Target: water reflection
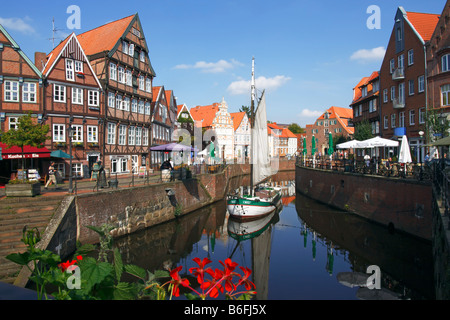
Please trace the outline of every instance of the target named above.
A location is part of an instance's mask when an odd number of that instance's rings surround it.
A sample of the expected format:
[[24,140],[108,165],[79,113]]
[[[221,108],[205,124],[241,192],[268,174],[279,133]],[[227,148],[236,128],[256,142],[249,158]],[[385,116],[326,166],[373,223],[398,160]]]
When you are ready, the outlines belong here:
[[378,265],[381,270],[383,288],[388,289],[407,299],[434,299],[431,245],[401,234],[389,234],[386,228],[373,224],[353,215],[333,209],[295,193],[295,188],[292,178],[292,173],[284,173],[273,179],[273,184],[284,186],[283,209],[264,220],[249,224],[240,224],[228,219],[225,200],[178,219],[116,240],[115,244],[121,251],[124,263],[137,265],[150,271],[182,265],[185,276],[190,267],[196,266],[192,259],[208,257],[213,261],[210,267],[221,268],[219,261],[230,257],[240,265],[251,268],[258,293],[255,299],[290,299],[358,299],[358,287],[351,288],[339,283],[337,276],[345,272],[354,272],[365,273],[368,265]]

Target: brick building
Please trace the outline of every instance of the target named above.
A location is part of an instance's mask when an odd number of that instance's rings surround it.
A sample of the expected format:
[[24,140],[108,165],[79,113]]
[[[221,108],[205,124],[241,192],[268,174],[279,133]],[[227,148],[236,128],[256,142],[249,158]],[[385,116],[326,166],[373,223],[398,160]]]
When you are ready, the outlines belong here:
[[403,135],[407,136],[411,147],[416,153],[412,155],[423,160],[423,153],[420,153],[425,142],[420,136],[419,132],[425,130],[426,98],[426,73],[425,66],[426,62],[424,53],[426,42],[430,40],[439,19],[439,15],[423,13],[407,12],[399,6],[394,19],[394,25],[380,70],[380,89],[381,95],[380,99],[381,115],[381,134],[383,138],[399,140]]
[[[47,148],[53,151],[59,150],[72,155],[72,171],[74,176],[86,178],[90,177],[93,164],[100,159],[101,154],[103,131],[102,121],[105,107],[101,104],[102,88],[75,34],[71,34],[47,55],[44,68],[42,72],[45,79],[45,97],[44,104],[45,108],[44,121],[50,126],[51,138],[46,144]],[[54,162],[63,178],[70,174],[69,159],[59,158]],[[36,54],[38,64],[42,62],[40,54]]]
[[353,123],[355,127],[364,121],[366,121],[372,126],[372,135],[380,135],[380,119],[379,96],[379,72],[375,71],[368,77],[364,77],[353,90],[353,99],[350,106],[353,110]]
[[103,120],[104,142],[101,152],[105,167],[113,173],[121,174],[135,172],[143,167],[149,168],[149,150],[151,138],[151,108],[153,79],[155,75],[149,57],[149,51],[140,20],[138,14],[131,16],[106,24],[77,36],[79,41],[87,56],[104,90],[103,100],[104,108]]
[[320,154],[321,155],[327,154],[329,146],[329,134],[330,132],[334,138],[337,135],[341,135],[346,138],[352,138],[354,133],[354,127],[351,126],[353,115],[353,110],[350,108],[346,108],[333,106],[328,109],[316,120],[314,124],[306,125],[305,129],[306,133],[307,155],[311,157],[312,143],[312,138],[316,139],[316,156]]
[[[19,118],[26,113],[31,112],[33,117],[36,122],[42,122],[44,111],[43,78],[39,68],[36,67],[2,25],[0,25],[0,119],[1,133],[13,129],[17,126]],[[11,174],[15,174],[20,167],[19,160],[23,155],[18,155],[14,148],[9,148],[5,145],[0,143],[3,159],[0,163],[0,176],[3,182],[10,178]],[[25,148],[26,167],[37,169],[42,173],[48,166],[50,159],[49,149],[45,148]]]
[[448,28],[450,20],[450,1],[447,1],[441,14],[435,29],[430,39],[426,45],[427,63],[427,93],[427,109],[435,111],[443,121],[445,118],[450,121],[450,32]]

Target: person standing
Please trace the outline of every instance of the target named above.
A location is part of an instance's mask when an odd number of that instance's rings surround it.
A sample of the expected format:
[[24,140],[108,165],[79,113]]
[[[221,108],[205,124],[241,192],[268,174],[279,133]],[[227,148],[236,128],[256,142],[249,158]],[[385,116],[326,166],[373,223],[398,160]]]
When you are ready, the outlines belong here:
[[97,162],[95,162],[92,168],[91,180],[90,178],[91,182],[93,179],[98,180],[98,174],[100,170],[100,164]]
[[49,184],[53,183],[55,184],[55,188],[57,188],[56,171],[54,165],[56,163],[52,162],[51,163],[48,170],[48,180],[44,188],[47,189],[48,189]]

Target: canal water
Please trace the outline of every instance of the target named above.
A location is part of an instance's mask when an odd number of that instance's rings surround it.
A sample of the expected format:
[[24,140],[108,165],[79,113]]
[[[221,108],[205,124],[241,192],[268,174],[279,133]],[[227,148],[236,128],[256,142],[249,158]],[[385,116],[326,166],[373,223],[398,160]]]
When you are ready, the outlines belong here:
[[[219,262],[229,257],[234,261],[253,270],[252,277],[257,293],[255,299],[268,300],[341,300],[378,299],[381,291],[383,300],[389,298],[419,300],[434,299],[433,271],[431,244],[401,233],[389,233],[388,229],[351,214],[328,207],[295,192],[294,181],[276,181],[284,187],[283,207],[281,211],[257,223],[245,225],[246,235],[235,235],[237,224],[229,219],[224,200],[172,222],[161,225],[115,240],[115,245],[120,249],[125,263],[134,264],[151,271],[182,266],[180,274],[184,277],[190,276],[189,268],[198,266],[191,260],[196,257],[202,259],[207,257],[213,261],[209,266],[223,269]],[[350,275],[376,275],[367,270],[370,265],[379,268],[381,290],[374,290],[348,283]]]

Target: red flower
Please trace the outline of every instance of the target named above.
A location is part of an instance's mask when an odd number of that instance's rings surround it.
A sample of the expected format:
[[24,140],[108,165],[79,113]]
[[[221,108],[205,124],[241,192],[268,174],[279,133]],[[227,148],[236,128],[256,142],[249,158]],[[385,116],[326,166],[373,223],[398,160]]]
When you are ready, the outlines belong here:
[[170,276],[171,276],[173,280],[169,282],[173,285],[172,292],[173,296],[178,297],[179,295],[179,285],[181,285],[185,287],[188,287],[189,286],[189,282],[187,279],[183,279],[179,276],[178,272],[181,271],[182,267],[183,266],[180,266],[170,271]]
[[233,272],[236,267],[239,263],[234,262],[229,258],[228,258],[224,261],[226,262],[218,261],[225,267],[224,271],[223,278],[225,282],[225,290],[230,291],[234,291],[236,288],[235,284],[232,281],[232,277],[238,275],[238,274]]
[[204,268],[205,266],[206,265],[212,262],[209,258],[204,258],[203,261],[197,257],[192,260],[195,262],[200,266],[198,267],[193,267],[189,269],[189,272],[195,276],[197,277],[197,279],[198,283],[202,286],[204,282],[204,276],[205,272],[208,272],[209,268],[205,270]]
[[82,256],[80,255],[76,257],[76,260],[69,261],[69,260],[65,262],[59,264],[60,269],[64,272],[71,266],[77,263],[77,262],[82,260]]
[[254,283],[248,279],[252,272],[252,270],[246,267],[239,267],[244,273],[244,274],[243,278],[242,276],[238,284],[238,286],[242,284],[244,284],[247,291],[252,290],[252,287],[256,289],[256,287]]

